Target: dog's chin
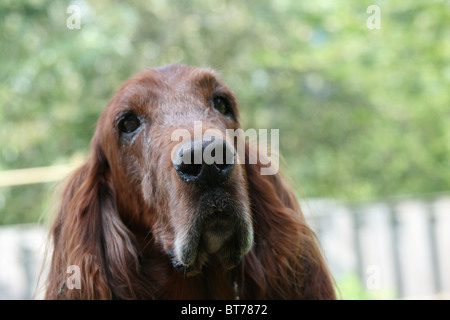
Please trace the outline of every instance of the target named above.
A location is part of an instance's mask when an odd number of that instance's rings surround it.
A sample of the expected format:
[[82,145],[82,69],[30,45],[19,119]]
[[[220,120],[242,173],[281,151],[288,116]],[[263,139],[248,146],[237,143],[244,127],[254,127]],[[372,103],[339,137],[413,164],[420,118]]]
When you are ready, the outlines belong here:
[[220,250],[213,254],[209,254],[202,250],[200,250],[194,262],[190,264],[185,264],[173,256],[171,260],[174,268],[178,271],[189,277],[195,276],[204,273],[205,268],[211,265],[218,266],[224,271],[230,270],[237,266],[241,261],[246,252],[243,254],[230,254],[230,252],[226,250]]
[[173,249],[169,253],[174,268],[188,276],[192,276],[200,274],[204,271],[204,268],[213,263],[220,266],[225,271],[231,269],[240,263],[243,257],[251,248],[253,241],[253,228],[249,217],[248,212],[220,212],[215,216],[211,216],[203,220],[197,227],[192,229],[184,238],[176,238]]

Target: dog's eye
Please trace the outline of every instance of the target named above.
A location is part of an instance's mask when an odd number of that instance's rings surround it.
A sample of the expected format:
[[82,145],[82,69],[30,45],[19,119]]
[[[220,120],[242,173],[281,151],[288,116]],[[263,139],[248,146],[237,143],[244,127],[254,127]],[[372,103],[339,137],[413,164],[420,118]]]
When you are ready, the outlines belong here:
[[131,133],[135,131],[140,125],[140,121],[138,117],[135,113],[131,112],[127,112],[121,119],[119,123],[119,129],[121,133]]
[[221,97],[214,97],[212,100],[213,107],[217,110],[222,114],[225,115],[229,115],[231,114],[231,110],[229,101],[225,98]]

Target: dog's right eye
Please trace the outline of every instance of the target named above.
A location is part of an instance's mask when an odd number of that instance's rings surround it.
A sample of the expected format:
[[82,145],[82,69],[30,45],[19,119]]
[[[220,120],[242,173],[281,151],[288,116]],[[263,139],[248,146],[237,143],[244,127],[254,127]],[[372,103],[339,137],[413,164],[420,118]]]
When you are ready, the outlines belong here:
[[128,134],[133,132],[137,130],[139,127],[141,123],[137,115],[133,112],[128,112],[123,115],[120,118],[118,126],[120,133],[123,133]]

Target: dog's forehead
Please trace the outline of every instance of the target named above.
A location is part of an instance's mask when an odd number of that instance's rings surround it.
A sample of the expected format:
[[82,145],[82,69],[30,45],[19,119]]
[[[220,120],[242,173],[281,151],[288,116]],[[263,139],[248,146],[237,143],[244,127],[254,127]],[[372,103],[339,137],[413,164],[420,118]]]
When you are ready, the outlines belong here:
[[125,103],[134,102],[138,104],[145,103],[142,99],[155,99],[168,95],[173,96],[182,93],[200,89],[209,90],[214,90],[214,88],[224,86],[214,70],[202,68],[197,68],[181,65],[170,65],[158,68],[148,69],[139,73],[124,83],[118,91],[119,98],[119,103]]
[[172,97],[178,93],[189,92],[193,90],[197,93],[203,90],[209,91],[214,89],[219,86],[223,86],[219,77],[213,69],[198,68],[181,65],[171,65],[155,69],[161,82],[166,86],[167,91],[171,91]]
[[137,74],[125,82],[118,90],[113,101],[116,106],[129,107],[143,105],[147,105],[151,102],[161,102],[167,97],[187,97],[191,95],[205,94],[209,94],[218,88],[226,88],[214,70],[203,68],[198,68],[182,65],[170,65],[163,67],[148,69]]
[[218,76],[214,70],[205,68],[198,68],[184,65],[175,64],[148,70],[150,71],[155,70],[163,79],[163,81],[172,86],[176,86],[182,83],[192,83],[208,81],[204,84],[211,84],[215,82],[219,82]]

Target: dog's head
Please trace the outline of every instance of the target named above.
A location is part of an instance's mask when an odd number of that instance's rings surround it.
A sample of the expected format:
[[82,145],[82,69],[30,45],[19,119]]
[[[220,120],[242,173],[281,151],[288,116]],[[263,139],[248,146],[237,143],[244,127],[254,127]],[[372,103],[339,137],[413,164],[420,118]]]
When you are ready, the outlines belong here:
[[152,232],[156,240],[172,259],[174,266],[190,275],[200,272],[203,266],[212,258],[218,259],[226,269],[237,264],[250,248],[253,240],[253,230],[250,212],[245,170],[236,151],[236,144],[243,140],[227,137],[227,130],[235,130],[239,128],[237,101],[234,96],[213,71],[178,65],[171,65],[141,72],[123,84],[116,93],[101,117],[95,139],[101,145],[110,168],[119,208],[124,221],[142,221]]

